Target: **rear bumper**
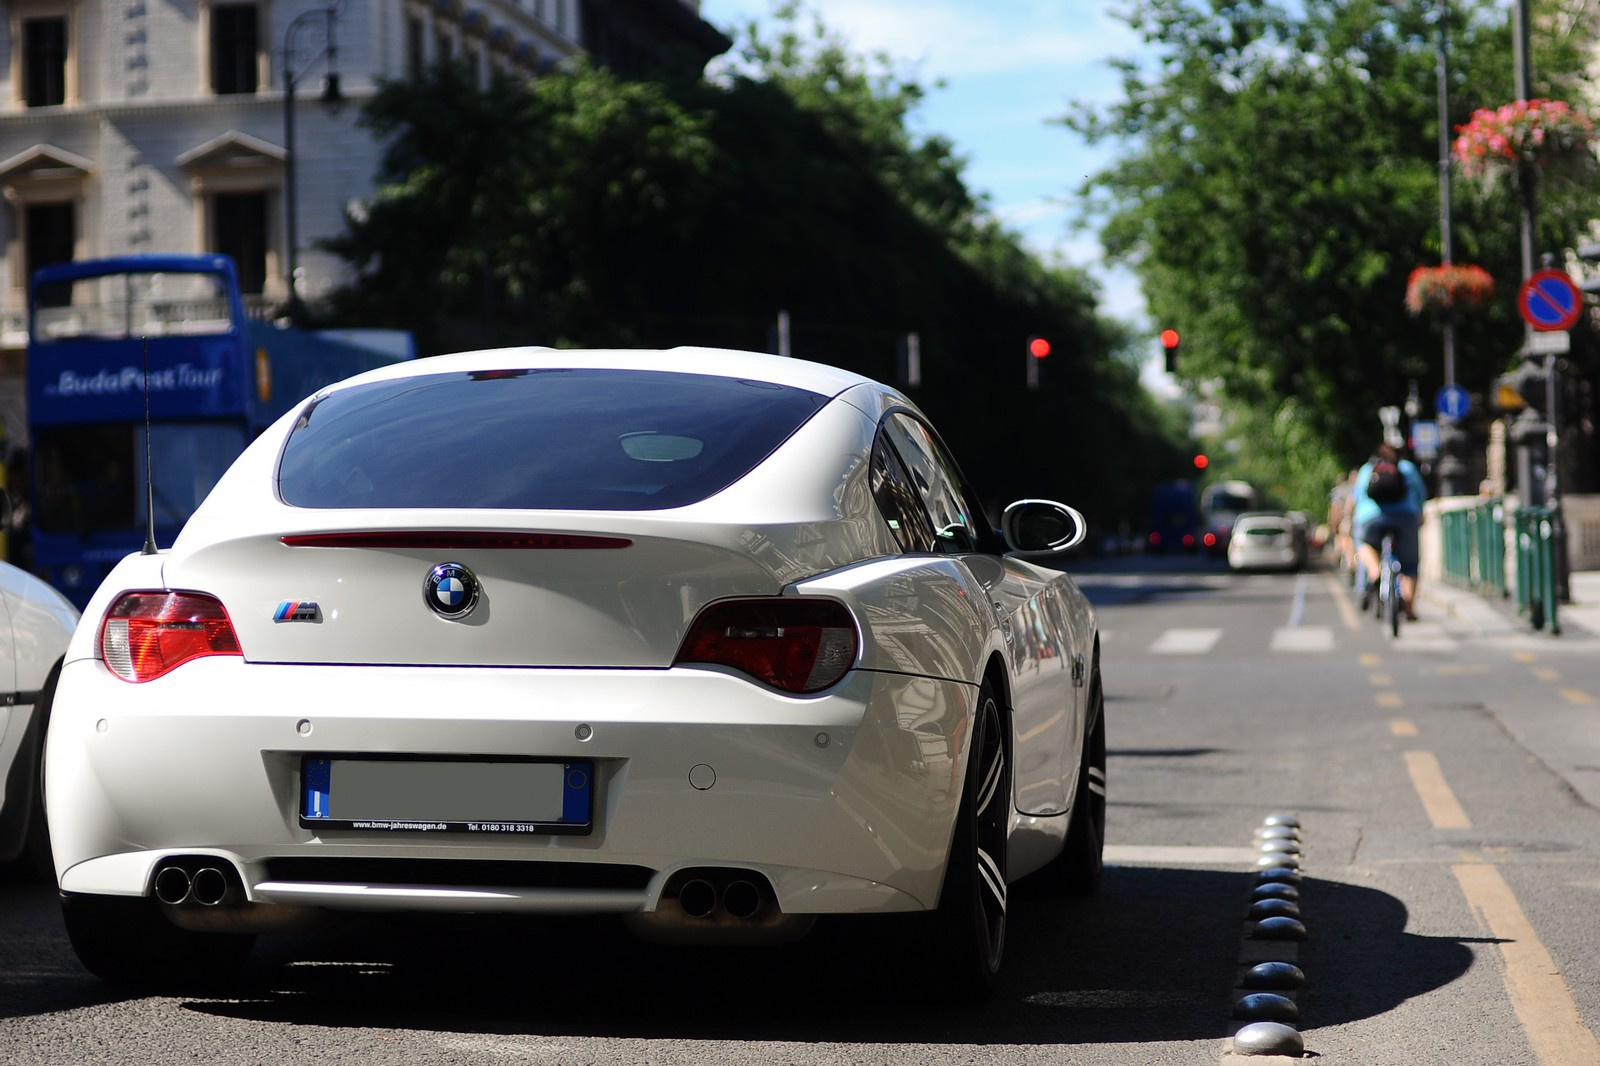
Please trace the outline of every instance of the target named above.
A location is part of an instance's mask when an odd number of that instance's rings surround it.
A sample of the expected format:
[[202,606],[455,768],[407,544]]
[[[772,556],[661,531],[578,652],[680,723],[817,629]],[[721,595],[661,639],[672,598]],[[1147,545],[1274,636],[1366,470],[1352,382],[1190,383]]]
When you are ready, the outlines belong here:
[[[748,870],[764,878],[785,914],[857,913],[925,909],[936,903],[955,815],[974,690],[965,684],[858,670],[824,695],[800,699],[771,692],[733,675],[703,669],[570,671],[262,665],[222,657],[193,662],[154,682],[132,686],[112,676],[98,660],[73,660],[62,672],[50,728],[46,774],[52,840],[60,885],[68,893],[149,895],[156,868],[172,857],[213,857],[237,868],[249,909],[521,911],[564,914],[657,912],[675,875],[701,868]],[[583,835],[501,834],[309,828],[300,821],[302,759],[325,755],[534,756],[591,762],[595,777],[591,831]]]

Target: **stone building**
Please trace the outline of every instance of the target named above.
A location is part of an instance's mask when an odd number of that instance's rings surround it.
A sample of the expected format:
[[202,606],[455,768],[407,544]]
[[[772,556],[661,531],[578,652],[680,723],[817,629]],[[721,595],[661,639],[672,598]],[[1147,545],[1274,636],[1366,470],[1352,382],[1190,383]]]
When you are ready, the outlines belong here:
[[0,19],[0,411],[13,442],[20,427],[4,386],[22,373],[27,278],[39,266],[64,260],[139,253],[219,251],[235,257],[251,304],[265,314],[286,308],[292,267],[299,299],[313,301],[346,277],[342,262],[315,249],[316,241],[342,230],[344,208],[369,196],[381,148],[355,121],[379,79],[405,78],[444,58],[465,62],[486,82],[495,71],[526,79],[546,75],[564,58],[582,53],[630,78],[668,64],[699,69],[731,41],[699,17],[699,0],[9,0]]

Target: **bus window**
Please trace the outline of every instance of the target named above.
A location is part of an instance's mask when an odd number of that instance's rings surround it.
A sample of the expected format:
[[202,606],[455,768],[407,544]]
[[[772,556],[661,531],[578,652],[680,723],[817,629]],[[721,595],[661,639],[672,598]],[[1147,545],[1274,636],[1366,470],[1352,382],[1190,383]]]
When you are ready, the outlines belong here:
[[[151,428],[151,472],[153,477],[156,524],[161,527],[178,526],[186,522],[247,443],[241,425],[220,423],[192,423],[166,424],[156,423]],[[147,516],[144,471],[142,464],[138,470],[137,523],[142,527]],[[143,435],[141,427],[136,446],[142,451]]]
[[233,327],[225,279],[214,274],[173,272],[107,274],[39,285],[34,300],[36,342],[47,343],[88,338],[111,340],[141,337],[222,333]]
[[[37,502],[33,519],[35,528],[43,532],[82,535],[142,529],[147,520],[145,433],[142,424],[123,422],[38,430],[35,450]],[[180,526],[190,516],[246,442],[240,425],[221,423],[155,423],[151,428],[150,468],[153,474],[156,524],[164,528]]]

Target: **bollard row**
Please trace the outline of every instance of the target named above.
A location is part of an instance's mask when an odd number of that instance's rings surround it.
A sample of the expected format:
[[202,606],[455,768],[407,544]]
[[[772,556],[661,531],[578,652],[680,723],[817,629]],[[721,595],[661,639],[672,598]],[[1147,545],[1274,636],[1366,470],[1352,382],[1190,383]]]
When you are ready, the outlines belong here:
[[1299,944],[1308,938],[1300,910],[1301,861],[1300,820],[1290,813],[1269,814],[1254,833],[1257,852],[1254,871],[1255,881],[1248,908],[1232,1019],[1243,1022],[1232,1037],[1233,1054],[1252,1056],[1302,1056],[1305,1044],[1298,1028],[1300,1017],[1297,996],[1307,979],[1298,965]]

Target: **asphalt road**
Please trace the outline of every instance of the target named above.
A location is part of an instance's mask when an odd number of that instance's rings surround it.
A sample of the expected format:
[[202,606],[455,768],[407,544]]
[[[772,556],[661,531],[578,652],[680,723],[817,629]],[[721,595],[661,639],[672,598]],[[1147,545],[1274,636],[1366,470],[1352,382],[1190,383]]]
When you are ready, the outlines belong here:
[[[1352,609],[1332,575],[1234,575],[1204,558],[1089,560],[1078,573],[1102,615],[1110,749],[1109,865],[1102,895],[1086,902],[1015,892],[1005,978],[990,1003],[952,1008],[899,960],[876,923],[837,921],[790,949],[698,953],[636,943],[605,922],[358,921],[326,934],[264,937],[239,987],[192,997],[116,991],[83,973],[65,941],[51,888],[23,883],[0,884],[0,1064],[377,1063],[984,1063],[1181,1064],[1228,1062],[1242,958],[1289,951],[1307,977],[1293,1028],[1321,1064],[1595,1064],[1600,1006],[1600,950],[1592,917],[1600,885],[1600,817],[1574,784],[1600,768],[1584,761],[1600,696],[1600,639],[1571,626],[1558,638],[1464,620],[1425,598],[1423,619],[1395,641]],[[1301,821],[1303,942],[1260,944],[1245,916],[1256,880],[1256,830],[1275,812]]]

